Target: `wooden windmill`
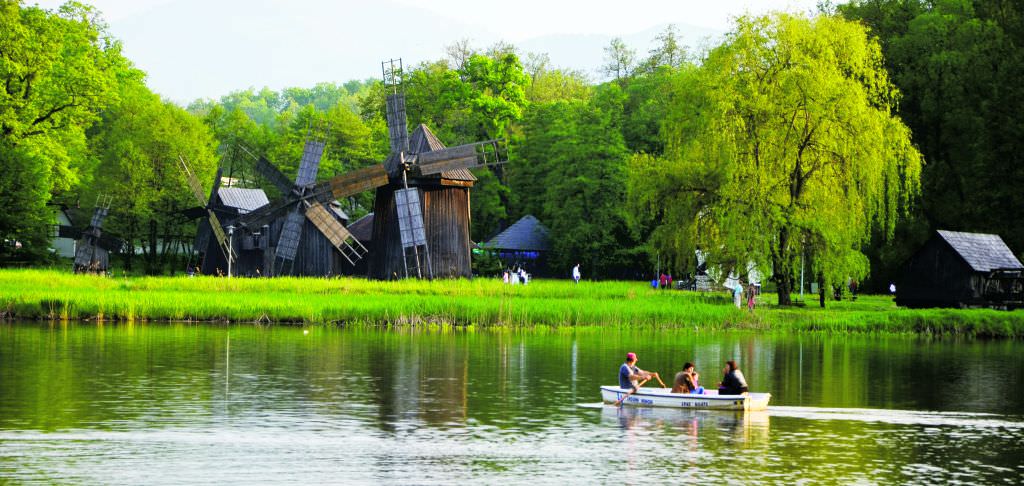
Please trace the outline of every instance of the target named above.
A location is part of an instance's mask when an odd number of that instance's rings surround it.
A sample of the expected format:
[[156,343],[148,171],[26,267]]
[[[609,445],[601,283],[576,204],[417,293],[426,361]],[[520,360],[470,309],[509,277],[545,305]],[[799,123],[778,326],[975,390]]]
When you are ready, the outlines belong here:
[[422,123],[409,136],[402,83],[401,59],[382,62],[383,77],[389,92],[386,101],[386,111],[392,151],[385,163],[392,183],[377,189],[375,202],[373,240],[378,243],[369,265],[369,277],[380,279],[389,279],[402,276],[453,277],[469,277],[471,273],[470,210],[469,191],[476,179],[468,169],[505,163],[497,139],[448,148]]
[[[236,256],[219,218],[214,210],[214,206],[221,183],[222,170],[218,168],[216,172],[214,181],[208,199],[204,194],[202,186],[183,158],[179,157],[180,162],[188,184],[196,200],[206,215],[206,224],[201,224],[197,237],[195,247],[205,252],[211,233],[215,239],[222,255],[226,262],[233,262]],[[210,255],[206,252],[205,258],[209,259]],[[225,270],[229,270],[230,265],[226,265]],[[204,261],[204,267],[207,266]]]
[[103,274],[109,269],[109,253],[118,249],[122,243],[102,236],[102,226],[109,213],[112,200],[111,196],[99,196],[89,225],[79,236],[76,246],[73,268],[75,273],[90,273]]
[[[353,264],[367,254],[367,250],[347,229],[331,216],[326,204],[369,190],[376,189],[374,236],[380,234],[382,244],[374,251],[370,273],[372,278],[455,276],[469,276],[468,188],[475,179],[466,169],[502,163],[498,141],[494,140],[446,148],[423,126],[415,131],[410,144],[401,85],[401,60],[382,62],[385,81],[393,92],[387,96],[387,114],[391,152],[383,163],[351,171],[319,183],[315,181],[324,146],[323,142],[307,140],[297,177],[293,182],[264,157],[256,157],[256,170],[282,193],[281,200],[239,218],[237,224],[250,231],[274,223],[284,216],[276,242],[271,248],[278,274],[288,272],[289,264],[294,263],[303,239],[301,228],[307,219],[348,262]],[[424,218],[421,194],[425,187],[444,180],[438,175],[461,170],[460,188],[464,189],[464,197],[451,203],[458,218],[433,217],[428,203],[428,216]],[[437,260],[448,261],[447,255],[455,253],[464,256],[455,270],[434,271],[431,262]],[[432,238],[437,234],[457,234],[456,238]]]

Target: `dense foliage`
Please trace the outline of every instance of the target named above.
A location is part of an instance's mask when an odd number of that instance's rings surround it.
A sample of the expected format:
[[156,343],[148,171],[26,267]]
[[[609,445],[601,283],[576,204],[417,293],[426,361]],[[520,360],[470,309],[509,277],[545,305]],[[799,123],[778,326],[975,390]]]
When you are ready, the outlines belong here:
[[872,246],[873,268],[880,285],[894,278],[899,265],[935,228],[1000,234],[1017,254],[1024,252],[1024,230],[1020,212],[1024,205],[1024,121],[1021,114],[1024,101],[1024,8],[1018,0],[857,0],[837,8],[842,16],[861,21],[879,39],[890,79],[903,94],[897,111],[912,132],[913,139],[927,162],[922,173],[922,197],[915,216],[900,227],[899,237],[886,244],[879,242]]
[[898,217],[917,190],[921,158],[910,142],[910,132],[892,112],[898,94],[888,80],[877,44],[869,41],[863,27],[835,17],[821,16],[811,19],[779,13],[769,17],[738,19],[736,30],[723,45],[713,50],[699,68],[680,73],[676,79],[675,96],[663,127],[668,149],[664,157],[636,156],[631,167],[631,193],[640,212],[656,215],[653,237],[672,246],[678,259],[685,259],[697,249],[705,250],[712,262],[742,274],[752,262],[765,275],[774,275],[780,302],[787,305],[801,255],[807,255],[821,286],[865,276],[869,269],[861,250],[874,227],[891,236]]
[[[822,285],[867,277],[887,285],[899,263],[935,228],[1002,233],[1014,250],[1024,249],[1024,226],[1018,224],[1024,174],[1020,160],[1024,23],[1018,4],[1005,0],[855,0],[812,16],[778,14],[737,20],[722,43],[706,52],[688,52],[673,26],[663,30],[646,53],[615,39],[605,50],[601,82],[579,71],[556,68],[545,54],[523,53],[506,43],[478,49],[465,40],[452,43],[443,58],[405,66],[404,83],[410,129],[423,122],[448,146],[499,137],[508,141],[509,165],[477,171],[472,196],[472,239],[483,242],[524,215],[536,215],[553,233],[552,274],[564,274],[578,262],[587,278],[651,278],[656,264],[677,275],[695,271],[694,249],[702,248],[721,269],[744,272],[751,262],[764,274],[774,273],[784,303],[799,260]],[[0,203],[0,261],[37,263],[46,259],[56,203],[79,208],[85,220],[98,194],[115,196],[108,231],[127,240],[136,251],[120,257],[119,266],[155,274],[182,267],[196,226],[181,215],[195,203],[177,167],[179,155],[190,164],[207,188],[218,165],[237,184],[271,189],[254,173],[252,153],[264,154],[288,175],[295,176],[304,139],[314,134],[328,141],[319,178],[382,161],[388,152],[383,83],[372,79],[281,89],[246,89],[179,107],[152,93],[92,8],[72,2],[56,11],[0,0]],[[372,192],[342,202],[352,218],[372,211]],[[495,261],[475,266],[493,269]]]
[[[56,12],[22,7],[17,1],[1,0],[0,6],[0,93],[0,207],[0,259],[31,260],[45,257],[52,212],[46,205],[54,195],[68,193],[91,176],[93,160],[86,146],[85,130],[98,119],[100,111],[117,98],[116,87],[120,77],[133,75],[130,65],[120,54],[121,45],[106,34],[102,22],[91,8],[71,1]],[[16,243],[21,243],[21,251],[14,251]]]

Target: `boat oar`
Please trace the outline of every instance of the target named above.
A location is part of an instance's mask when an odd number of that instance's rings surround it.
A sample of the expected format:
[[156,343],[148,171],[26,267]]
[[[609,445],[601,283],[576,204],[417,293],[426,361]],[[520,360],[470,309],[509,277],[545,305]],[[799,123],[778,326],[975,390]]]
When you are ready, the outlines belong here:
[[658,374],[654,374],[653,376],[655,377],[661,386],[663,388],[667,388],[667,387]]
[[629,392],[617,401],[615,402],[614,406],[621,406],[622,402],[637,390],[639,387],[644,385],[650,378],[648,377],[639,383],[636,387],[632,388]]

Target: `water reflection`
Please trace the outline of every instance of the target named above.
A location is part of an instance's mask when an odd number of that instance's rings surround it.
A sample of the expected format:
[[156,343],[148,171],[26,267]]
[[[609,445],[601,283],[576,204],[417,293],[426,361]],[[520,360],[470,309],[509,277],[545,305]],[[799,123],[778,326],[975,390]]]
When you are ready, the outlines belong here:
[[[270,327],[185,325],[6,324],[0,326],[0,480],[62,482],[162,482],[132,471],[160,471],[182,482],[288,479],[303,482],[333,482],[342,473],[367,481],[407,483],[451,482],[451,473],[469,481],[505,471],[521,481],[540,476],[551,481],[727,480],[740,467],[750,481],[899,482],[923,473],[954,482],[965,472],[980,482],[1024,478],[1024,420],[1024,344],[1011,342],[965,342],[896,337],[832,337],[618,330],[442,331]],[[669,376],[686,361],[696,362],[705,384],[713,384],[724,359],[738,358],[752,388],[773,393],[770,411],[759,413],[576,406],[600,400],[598,386],[612,382],[625,351],[639,352],[644,367]],[[191,476],[174,476],[174,464],[189,463],[203,457]],[[956,387],[935,386],[951,378]]]
[[769,434],[770,414],[766,411],[749,412],[637,407],[626,406],[622,407],[604,406],[602,410],[602,419],[607,422],[616,422],[621,429],[629,431],[636,429],[647,431],[662,429],[664,431],[674,433],[689,440],[696,448],[701,431],[709,431],[717,437],[726,436],[740,442],[767,441]]

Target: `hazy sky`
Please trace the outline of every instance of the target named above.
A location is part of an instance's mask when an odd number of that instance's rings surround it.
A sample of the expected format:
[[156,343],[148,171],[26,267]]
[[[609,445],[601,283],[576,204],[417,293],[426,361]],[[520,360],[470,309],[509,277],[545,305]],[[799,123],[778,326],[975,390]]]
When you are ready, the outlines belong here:
[[[355,78],[380,77],[380,60],[401,56],[407,65],[442,58],[445,46],[464,37],[481,48],[503,39],[531,52],[548,52],[555,65],[583,70],[596,78],[604,47],[612,37],[621,37],[642,54],[650,48],[650,39],[668,23],[676,24],[685,41],[693,48],[728,30],[732,18],[746,13],[759,14],[772,10],[813,11],[818,0],[719,0],[714,2],[671,0],[599,0],[579,1],[525,0],[496,2],[463,0],[97,0],[90,2],[103,12],[113,34],[124,42],[126,55],[149,75],[151,89],[181,104],[200,97],[217,97],[237,89],[268,87],[309,86],[321,81],[342,82]],[[46,8],[56,8],[61,0],[26,0]]]

